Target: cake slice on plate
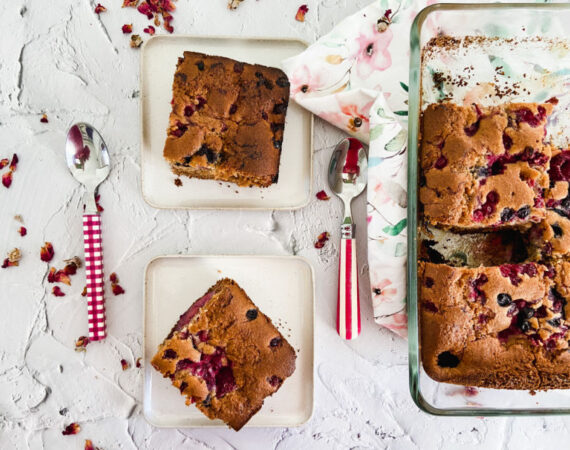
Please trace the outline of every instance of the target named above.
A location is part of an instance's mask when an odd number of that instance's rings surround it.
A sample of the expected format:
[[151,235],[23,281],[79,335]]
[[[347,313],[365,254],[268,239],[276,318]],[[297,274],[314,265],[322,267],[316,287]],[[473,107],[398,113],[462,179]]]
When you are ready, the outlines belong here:
[[210,419],[220,419],[236,430],[240,430],[262,406],[265,398],[276,392],[281,386],[286,378],[292,375],[295,369],[296,354],[292,347],[275,327],[267,316],[260,311],[235,281],[226,278],[219,281],[189,307],[180,318],[159,348],[151,363],[154,368],[170,379],[185,397],[188,405],[193,403]]

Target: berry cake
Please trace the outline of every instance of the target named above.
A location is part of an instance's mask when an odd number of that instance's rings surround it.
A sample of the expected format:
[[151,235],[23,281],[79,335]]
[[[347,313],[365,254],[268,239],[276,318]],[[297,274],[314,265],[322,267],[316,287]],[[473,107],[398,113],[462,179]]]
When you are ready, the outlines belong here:
[[423,366],[430,377],[438,381],[489,388],[526,389],[570,388],[570,353],[567,348],[570,337],[570,306],[566,303],[570,295],[570,263],[563,262],[550,266],[535,263],[507,264],[501,266],[470,268],[420,262],[418,272],[420,287],[421,344]]
[[174,77],[172,107],[163,154],[174,174],[203,179],[214,179],[231,182],[241,186],[254,186],[267,187],[278,181],[279,165],[290,87],[288,77],[279,69],[243,63],[227,58],[184,51],[184,56],[179,59]]
[[549,175],[550,187],[546,191],[546,219],[533,227],[529,234],[531,244],[538,247],[540,258],[559,258],[570,253],[570,194],[569,190],[570,178],[570,150],[554,150],[550,163]]
[[422,172],[419,197],[422,204],[424,217],[429,224],[445,228],[468,230],[486,229],[502,225],[516,226],[540,221],[545,218],[544,190],[548,187],[547,169],[551,154],[551,148],[544,144],[546,122],[552,111],[552,104],[514,103],[491,107],[455,105],[451,103],[430,104],[423,114],[421,129],[422,140],[420,161]]
[[151,363],[154,368],[170,379],[185,397],[188,405],[193,403],[210,419],[219,418],[235,430],[240,430],[262,406],[265,398],[276,392],[287,378],[294,372],[296,355],[294,350],[272,323],[270,319],[261,312],[257,308],[235,281],[223,278],[213,286],[184,313],[159,348]]

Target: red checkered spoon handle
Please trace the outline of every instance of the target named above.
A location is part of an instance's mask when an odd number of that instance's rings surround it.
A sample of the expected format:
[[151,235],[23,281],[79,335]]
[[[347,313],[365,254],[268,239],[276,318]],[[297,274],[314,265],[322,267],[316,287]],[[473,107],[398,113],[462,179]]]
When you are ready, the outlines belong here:
[[89,339],[93,341],[105,339],[106,335],[106,321],[104,295],[103,260],[101,230],[101,217],[97,214],[83,214],[83,220],[84,242],[88,305]]
[[349,340],[357,338],[361,331],[360,307],[358,283],[358,274],[356,254],[356,240],[354,239],[353,224],[343,224],[341,230],[340,256],[339,263],[338,297],[337,306],[337,332],[344,339]]

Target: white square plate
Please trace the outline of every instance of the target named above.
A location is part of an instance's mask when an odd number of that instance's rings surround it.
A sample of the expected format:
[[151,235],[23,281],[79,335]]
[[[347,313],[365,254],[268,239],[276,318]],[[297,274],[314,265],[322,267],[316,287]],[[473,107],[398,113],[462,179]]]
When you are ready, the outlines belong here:
[[278,183],[266,188],[248,188],[212,180],[203,180],[181,177],[183,185],[179,188],[173,183],[176,177],[163,157],[163,150],[171,107],[172,85],[177,61],[184,51],[195,51],[207,54],[223,56],[250,63],[279,67],[282,60],[300,53],[306,48],[306,44],[297,40],[193,37],[189,36],[155,36],[146,42],[142,49],[141,65],[142,175],[142,194],[146,202],[155,208],[284,209],[300,208],[309,202],[311,191],[312,165],[312,143],[313,121],[312,114],[290,100],[286,118],[286,123],[282,148]]
[[267,427],[271,426],[288,427],[301,425],[311,418],[313,407],[314,315],[314,287],[312,266],[301,257],[281,256],[163,256],[152,260],[146,268],[144,326],[144,415],[151,424],[160,427],[204,427],[225,426],[221,420],[211,421],[194,406],[186,406],[185,399],[172,384],[150,365],[150,360],[181,314],[219,279],[226,277],[234,279],[246,292],[259,309],[269,317],[297,352],[296,369],[293,374],[273,396],[267,398],[261,410],[245,426]]

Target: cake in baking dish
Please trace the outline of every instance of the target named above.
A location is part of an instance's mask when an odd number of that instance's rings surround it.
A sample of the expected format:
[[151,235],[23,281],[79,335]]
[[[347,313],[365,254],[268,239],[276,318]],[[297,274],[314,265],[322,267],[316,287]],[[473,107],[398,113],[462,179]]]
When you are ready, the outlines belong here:
[[450,103],[430,104],[423,114],[421,126],[421,145],[420,160],[422,175],[420,181],[419,195],[425,220],[435,226],[466,230],[486,229],[502,225],[518,225],[541,221],[546,216],[544,191],[548,186],[548,165],[551,155],[551,148],[544,143],[546,121],[552,110],[552,104],[514,103],[490,107],[476,105],[460,106]]

